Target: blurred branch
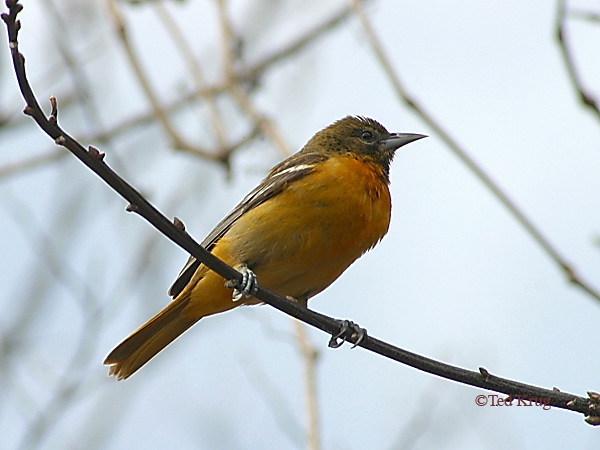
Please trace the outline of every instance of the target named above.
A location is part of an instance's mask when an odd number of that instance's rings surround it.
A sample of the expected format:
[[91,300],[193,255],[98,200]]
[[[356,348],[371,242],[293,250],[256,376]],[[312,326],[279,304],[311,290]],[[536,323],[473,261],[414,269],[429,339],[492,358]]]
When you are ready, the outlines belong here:
[[234,70],[235,64],[234,56],[239,54],[233,50],[238,46],[234,44],[234,34],[232,30],[231,24],[227,17],[226,0],[218,0],[219,21],[222,37],[222,41],[223,65],[225,73],[225,77],[228,83],[228,91],[244,112],[263,133],[272,141],[282,154],[288,156],[292,154],[291,147],[285,140],[272,120],[258,110],[237,80]]
[[[570,80],[582,103],[593,111],[600,120],[600,106],[596,97],[592,94],[584,87],[582,78],[578,70],[572,50],[568,43],[567,30],[567,11],[566,0],[559,0],[557,7],[556,30],[556,35],[567,72]],[[576,15],[587,20],[598,20],[599,15],[594,15],[590,13],[585,15],[580,13]]]
[[[235,142],[229,144],[228,148],[217,151],[208,158],[223,161],[230,154],[254,139],[261,133],[271,136],[283,155],[291,154],[290,147],[283,138],[279,139],[276,131],[272,131],[273,123],[259,113],[250,102],[242,86],[254,86],[261,75],[274,65],[294,55],[343,22],[352,12],[351,8],[344,7],[313,27],[302,33],[289,43],[273,53],[246,67],[235,69],[232,78],[236,81],[233,93],[238,103],[254,123],[254,127]],[[210,85],[205,84],[189,48],[180,48],[195,79],[194,89],[173,100],[167,100],[160,108],[164,117],[200,98],[206,99],[209,104],[218,96],[227,93],[231,88],[231,83],[227,80]],[[155,110],[152,106],[150,110],[120,121],[113,126],[106,127],[103,131],[92,133],[86,136],[79,136],[83,140],[106,143],[138,128],[153,123],[157,118]],[[12,163],[0,168],[0,178],[16,175],[62,158],[66,154],[61,150],[51,149],[47,154],[28,158],[16,163]],[[182,37],[175,37],[178,32],[176,24],[170,23],[169,17],[163,17],[166,26],[173,35],[173,39],[177,42],[183,41]],[[61,96],[61,105],[71,104],[74,99],[73,95],[65,94]],[[156,5],[157,11],[162,11],[162,4],[158,1]],[[41,78],[47,80],[50,75],[45,75]],[[53,68],[51,73],[55,73],[58,68]],[[18,121],[20,125],[26,121]]]
[[[52,398],[46,401],[34,396],[27,402],[34,404],[36,410],[20,445],[22,449],[37,448],[71,405],[85,393],[89,395],[95,391],[83,389],[86,385],[76,376],[93,357],[94,344],[98,342],[98,335],[101,330],[101,324],[97,313],[101,301],[94,294],[88,278],[82,276],[70,262],[61,258],[65,249],[58,247],[54,234],[43,231],[44,226],[68,230],[70,224],[65,218],[70,216],[68,211],[57,215],[57,223],[53,227],[47,221],[40,223],[26,203],[15,194],[8,197],[7,207],[11,209],[15,218],[27,240],[33,247],[38,261],[45,267],[57,284],[62,286],[81,309],[86,323],[77,341],[78,345],[70,361],[64,365],[47,364],[48,368],[40,372],[39,379],[46,379],[49,373],[56,375],[57,381],[51,383],[58,387],[52,391]],[[6,371],[12,363],[21,364],[26,360],[28,341],[31,335],[36,332],[40,322],[49,319],[43,295],[49,288],[39,269],[30,274],[14,308],[18,313],[10,326],[6,325],[0,334],[0,358]],[[78,203],[67,202],[67,209],[78,208]],[[30,386],[22,386],[23,398],[30,389]],[[39,361],[48,356],[43,350],[38,358],[34,358]],[[17,388],[22,381],[18,379],[14,381]]]
[[[178,25],[162,2],[155,2],[154,7],[158,15],[171,35],[175,43],[175,47],[181,52],[182,57],[187,65],[193,80],[197,91],[201,91],[205,89],[207,85],[200,66],[196,60],[190,47],[187,41],[179,29]],[[212,119],[212,123],[219,149],[219,152],[224,159],[228,152],[226,141],[226,127],[222,116],[219,110],[214,95],[205,97]]]
[[[302,306],[259,285],[255,296],[262,301],[284,312],[329,334],[338,335],[342,339],[353,343],[378,354],[426,372],[469,385],[506,394],[513,398],[538,398],[547,400],[549,406],[581,413],[586,416],[586,422],[593,425],[600,425],[600,394],[589,391],[587,398],[561,392],[557,389],[550,390],[495,376],[481,367],[477,373],[430,359],[404,350],[365,334],[361,340],[355,331],[341,326],[339,321]],[[115,173],[104,161],[104,154],[90,146],[88,151],[58,126],[57,117],[58,111],[55,97],[49,98],[52,108],[50,117],[46,117],[37,100],[27,79],[24,56],[19,52],[17,37],[22,24],[16,18],[22,7],[17,0],[5,0],[10,12],[1,15],[7,26],[9,46],[19,88],[27,105],[23,111],[35,120],[39,127],[59,145],[64,146],[125,199],[129,201],[128,211],[135,212],[144,218],[168,238],[227,280],[241,281],[242,275],[202,247],[187,233],[179,220],[170,221],[129,184]]]
[[[302,33],[294,40],[273,53],[246,67],[234,69],[233,77],[238,85],[243,86],[247,85],[252,86],[256,84],[258,79],[263,73],[274,65],[293,56],[306,47],[314,42],[324,34],[342,23],[352,12],[351,8],[345,7],[327,19]],[[213,97],[227,92],[231,83],[226,78],[224,81],[187,93],[175,100],[167,103],[163,110],[167,112],[172,112],[193,101],[198,97],[207,98]],[[121,133],[130,126],[148,123],[155,119],[152,111],[131,119],[130,123],[124,125],[115,130],[110,130],[114,133]]]
[[92,87],[79,59],[70,48],[71,42],[68,35],[69,28],[55,4],[54,0],[44,0],[46,9],[51,15],[49,22],[62,32],[53,34],[63,62],[71,77],[75,95],[83,113],[87,118],[93,129],[102,129],[102,122],[99,108],[93,94]]
[[383,46],[366,16],[359,0],[351,0],[355,13],[363,28],[376,58],[381,65],[399,99],[415,112],[435,133],[448,147],[480,180],[508,210],[521,225],[554,262],[562,269],[569,281],[580,288],[593,298],[600,303],[600,292],[596,290],[575,273],[573,268],[541,232],[525,215],[517,206],[472,158],[468,155],[463,147],[455,140],[451,136],[424,106],[411,96],[401,82],[384,50]]
[[12,176],[23,172],[32,169],[54,162],[69,154],[60,148],[54,148],[47,153],[33,156],[27,157],[17,162],[5,164],[4,166],[0,166],[0,181],[8,178]]
[[[577,19],[592,22],[600,22],[600,13],[590,12],[591,11],[574,10],[569,11],[569,16]],[[564,0],[562,2],[564,6]],[[558,6],[561,6],[560,2]]]
[[303,427],[296,419],[294,412],[296,406],[289,403],[289,396],[287,392],[278,388],[276,382],[272,378],[272,374],[263,368],[259,363],[260,358],[248,352],[244,352],[241,356],[241,368],[240,373],[243,373],[258,394],[269,407],[275,420],[284,436],[289,439],[291,445],[297,445],[303,439]]
[[[58,285],[62,286],[73,300],[85,313],[91,305],[78,301],[82,293],[87,293],[86,297],[91,304],[95,305],[99,304],[99,299],[93,295],[92,285],[89,279],[81,275],[75,266],[60,257],[65,248],[59,248],[53,235],[45,231],[43,225],[49,226],[49,221],[40,223],[34,213],[25,201],[21,201],[17,193],[6,200],[6,206],[12,210],[12,215],[20,226],[21,230],[37,257]],[[20,311],[12,327],[4,326],[2,332],[6,340],[4,344],[0,349],[0,360],[5,361],[19,352],[21,342],[27,340],[23,337],[36,326],[36,321],[43,312],[40,302],[41,295],[48,287],[42,275],[33,273],[29,281],[24,284],[22,292],[23,296],[15,309]],[[68,223],[64,220],[66,214],[58,215],[54,228],[68,228]],[[72,203],[68,203],[69,209],[76,206]]]
[[[236,70],[234,58],[236,54],[232,29],[226,13],[226,1],[218,0],[219,21],[222,33],[223,61],[225,76],[225,83],[211,87],[206,85],[199,67],[189,47],[165,8],[161,6],[156,6],[157,10],[180,50],[195,80],[196,89],[182,100],[186,102],[199,96],[207,99],[216,128],[220,150],[215,152],[191,143],[184,139],[175,129],[171,123],[168,114],[171,110],[169,106],[163,107],[154,91],[128,38],[126,26],[119,12],[115,0],[108,0],[111,14],[120,40],[140,86],[152,107],[151,120],[157,119],[170,139],[173,146],[178,149],[189,151],[205,158],[226,163],[230,154],[241,145],[225,145],[224,126],[213,96],[225,92],[229,93],[255,125],[254,129],[259,130],[268,137],[283,154],[288,155],[292,153],[291,148],[272,121],[255,106],[246,92],[244,85],[252,86],[267,68],[284,58],[292,55],[327,31],[333,28],[349,15],[351,9],[345,8],[298,38],[287,46],[246,69]],[[181,99],[172,106],[181,106]]]
[[[430,388],[423,392],[416,403],[416,409],[413,410],[410,419],[398,431],[393,443],[389,448],[391,450],[405,450],[418,448],[419,440],[425,436],[427,430],[432,424],[440,421],[440,417],[436,417],[436,409],[440,409],[441,398],[448,393],[448,390],[439,386],[439,380],[434,380]],[[446,417],[450,417],[452,413],[446,409],[444,410]],[[441,421],[445,420],[442,416]]]
[[307,450],[318,450],[321,448],[320,441],[320,433],[318,408],[317,404],[316,381],[316,375],[315,364],[318,358],[318,352],[312,345],[307,335],[306,329],[302,322],[293,319],[293,323],[296,331],[298,345],[301,353],[304,366],[304,370],[306,399],[306,409],[308,429]]
[[115,30],[124,50],[139,84],[142,90],[152,107],[154,116],[158,121],[176,149],[188,151],[207,159],[218,160],[223,160],[223,158],[196,144],[192,144],[184,139],[175,129],[172,125],[167,113],[163,108],[151,85],[149,80],[129,40],[127,29],[115,0],[108,0],[109,11],[112,19],[115,26]]
[[251,80],[257,77],[271,66],[287,58],[296,54],[301,50],[312,43],[318,38],[327,32],[332,30],[340,24],[352,14],[352,8],[347,6],[342,8],[331,16],[304,33],[291,43],[271,55],[264,58],[260,61],[254,64],[251,68],[235,75],[237,79],[244,79]]
[[[80,369],[92,359],[94,345],[98,342],[103,323],[100,319],[100,314],[96,308],[89,308],[87,312],[88,316],[82,333],[78,340],[78,344],[75,353],[65,367],[60,367],[64,371],[56,384],[57,389],[53,391],[53,396],[35,418],[28,428],[28,432],[24,435],[20,447],[22,449],[32,449],[39,448],[44,439],[54,426],[59,422],[61,418],[73,404],[76,400],[80,400],[85,395],[95,394],[95,389],[89,389],[90,381],[84,382],[74,375],[80,373]],[[92,383],[97,387],[98,380]]]

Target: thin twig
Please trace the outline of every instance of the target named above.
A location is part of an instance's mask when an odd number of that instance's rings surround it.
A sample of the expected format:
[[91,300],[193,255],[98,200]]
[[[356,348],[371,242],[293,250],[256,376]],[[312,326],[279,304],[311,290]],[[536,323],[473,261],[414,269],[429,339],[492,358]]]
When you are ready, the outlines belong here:
[[[557,5],[556,26],[556,36],[570,81],[583,104],[596,114],[597,118],[600,118],[600,105],[596,97],[587,90],[583,85],[583,80],[577,69],[575,58],[568,43],[567,32],[567,8],[565,0],[560,0]],[[591,18],[588,15],[588,20]]]

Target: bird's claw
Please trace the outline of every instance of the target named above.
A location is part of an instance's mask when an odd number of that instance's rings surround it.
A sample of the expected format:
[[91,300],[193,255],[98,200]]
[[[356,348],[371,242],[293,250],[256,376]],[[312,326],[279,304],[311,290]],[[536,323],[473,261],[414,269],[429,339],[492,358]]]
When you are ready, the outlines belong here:
[[256,293],[258,289],[258,285],[257,278],[253,271],[246,266],[242,266],[236,269],[242,274],[242,279],[233,283],[226,283],[227,287],[235,286],[232,296],[232,300],[236,302],[240,301],[245,298],[249,298],[253,297]]
[[337,322],[340,324],[340,331],[332,336],[328,344],[329,348],[337,348],[344,344],[343,343],[347,341],[345,335],[350,329],[352,332],[350,338],[354,345],[350,348],[354,348],[362,342],[365,337],[367,332],[366,329],[360,327],[356,324],[350,321],[346,320],[342,320]]

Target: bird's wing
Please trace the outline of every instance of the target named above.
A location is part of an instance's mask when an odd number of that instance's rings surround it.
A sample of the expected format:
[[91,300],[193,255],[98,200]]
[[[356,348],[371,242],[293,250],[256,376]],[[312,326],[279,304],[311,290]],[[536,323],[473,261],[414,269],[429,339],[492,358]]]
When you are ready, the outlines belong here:
[[[210,251],[216,243],[242,215],[278,194],[289,183],[303,177],[314,169],[317,164],[328,157],[322,154],[309,152],[299,152],[282,162],[271,170],[267,177],[236,206],[206,237],[201,244],[204,248]],[[169,290],[169,296],[176,297],[189,282],[201,263],[194,256],[190,256],[187,262]]]

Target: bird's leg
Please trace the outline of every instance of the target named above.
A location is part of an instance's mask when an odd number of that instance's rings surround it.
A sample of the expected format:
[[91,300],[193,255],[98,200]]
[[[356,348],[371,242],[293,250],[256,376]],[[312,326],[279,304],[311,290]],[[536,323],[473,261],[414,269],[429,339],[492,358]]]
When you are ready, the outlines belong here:
[[242,280],[230,280],[225,283],[226,287],[233,288],[232,301],[237,302],[245,298],[250,298],[254,296],[258,289],[258,285],[257,278],[253,271],[245,265],[241,265],[235,268],[242,274]]
[[[350,329],[352,332],[349,339],[353,342],[353,346],[350,348],[354,348],[360,344],[363,340],[367,334],[367,330],[350,321],[346,320],[337,320],[340,326],[340,330],[337,334],[333,334],[328,344],[329,348],[337,348],[341,346],[347,339],[345,336]],[[339,342],[338,339],[342,339]]]

